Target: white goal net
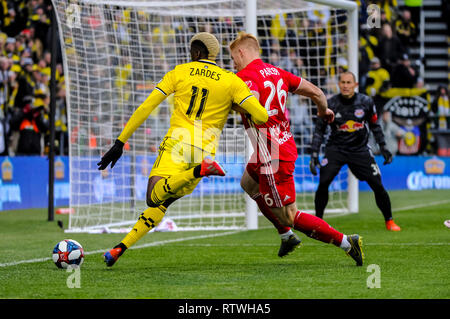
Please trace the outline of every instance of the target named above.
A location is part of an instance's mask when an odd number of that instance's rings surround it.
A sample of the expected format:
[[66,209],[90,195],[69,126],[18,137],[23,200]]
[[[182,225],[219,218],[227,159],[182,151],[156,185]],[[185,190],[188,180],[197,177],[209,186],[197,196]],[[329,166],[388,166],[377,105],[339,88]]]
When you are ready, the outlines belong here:
[[[328,95],[337,93],[336,76],[341,68],[355,68],[354,60],[349,52],[349,30],[357,27],[349,17],[349,10],[310,2],[274,0],[257,1],[256,12],[249,5],[252,1],[225,1],[217,0],[177,1],[53,0],[56,10],[62,48],[67,91],[70,140],[70,206],[74,212],[70,216],[69,231],[87,231],[94,228],[132,225],[146,207],[145,199],[148,176],[158,152],[159,144],[167,131],[173,106],[171,97],[165,100],[125,144],[125,152],[114,168],[99,171],[96,164],[118,136],[134,110],[141,104],[164,74],[178,64],[189,62],[189,40],[196,32],[207,31],[216,35],[222,47],[217,59],[218,66],[233,70],[228,45],[240,31],[249,30],[252,22],[262,47],[262,58],[318,85]],[[175,202],[168,210],[167,216],[174,220],[179,229],[233,229],[249,227],[249,210],[246,197],[240,187],[240,178],[245,168],[247,141],[238,113],[231,114],[222,134],[217,160],[224,165],[228,176],[204,178],[192,194]],[[309,150],[315,118],[315,108],[308,99],[290,95],[287,107],[299,153],[295,173],[298,207],[303,210],[314,211],[314,192],[319,180],[309,173]],[[348,174],[345,168],[331,186],[328,211],[349,211],[348,188]]]

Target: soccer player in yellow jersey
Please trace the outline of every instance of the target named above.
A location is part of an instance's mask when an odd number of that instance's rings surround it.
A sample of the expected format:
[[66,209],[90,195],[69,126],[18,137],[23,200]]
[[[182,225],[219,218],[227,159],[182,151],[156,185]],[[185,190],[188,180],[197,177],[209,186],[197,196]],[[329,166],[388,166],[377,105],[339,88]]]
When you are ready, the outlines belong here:
[[135,111],[112,147],[102,158],[98,165],[101,171],[111,163],[111,169],[123,153],[124,144],[138,127],[143,123],[154,109],[170,94],[174,93],[174,110],[170,120],[170,127],[159,148],[159,154],[152,168],[148,183],[146,200],[149,207],[140,216],[133,228],[118,245],[104,254],[106,265],[111,267],[128,247],[134,244],[161,221],[169,205],[179,198],[191,193],[203,177],[213,175],[225,176],[225,172],[213,158],[217,149],[221,132],[233,104],[239,110],[249,114],[254,123],[259,124],[265,123],[268,119],[267,111],[252,94],[245,83],[233,73],[218,67],[214,61],[219,51],[219,44],[215,36],[209,33],[202,32],[195,35],[190,42],[190,50],[192,62],[179,65],[167,73],[148,97]]

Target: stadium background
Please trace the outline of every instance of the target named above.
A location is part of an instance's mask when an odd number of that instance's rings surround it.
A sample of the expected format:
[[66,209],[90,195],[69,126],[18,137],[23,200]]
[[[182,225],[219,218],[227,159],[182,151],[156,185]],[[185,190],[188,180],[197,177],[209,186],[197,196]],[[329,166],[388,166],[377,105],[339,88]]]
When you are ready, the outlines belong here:
[[[360,91],[372,96],[376,102],[389,147],[397,155],[392,166],[381,167],[387,189],[417,189],[406,182],[413,172],[422,172],[423,176],[415,177],[425,183],[435,177],[444,182],[431,183],[427,188],[448,188],[448,158],[450,151],[450,109],[448,97],[448,28],[444,17],[448,15],[448,2],[439,0],[424,1],[422,8],[422,21],[426,21],[424,44],[420,39],[420,17],[416,7],[410,7],[409,1],[356,1],[360,7],[360,37],[359,41],[360,77]],[[47,0],[17,1],[2,0],[0,10],[0,118],[1,210],[45,207],[48,187],[35,187],[43,180],[48,180],[48,170],[49,134],[50,68],[51,2]],[[99,130],[94,127],[91,132],[79,132],[75,126],[69,138],[67,130],[65,84],[61,53],[58,51],[56,76],[57,84],[56,116],[55,120],[57,157],[55,169],[55,206],[65,206],[68,202],[68,144],[80,138],[89,138],[88,146],[96,150]],[[263,42],[273,38],[278,45],[262,45],[268,51],[262,53],[273,62],[301,76],[301,63],[295,54],[286,56],[282,49],[284,42],[298,41],[297,31],[290,15],[275,15],[264,22],[271,28],[258,29],[269,34],[258,34]],[[367,16],[367,7],[373,4],[381,8],[381,27],[375,32],[369,32],[364,26]],[[303,120],[304,115],[292,104],[289,110],[294,132],[298,136],[308,136],[307,132],[296,132],[296,123]],[[117,85],[125,85],[128,74],[123,74],[123,70],[117,70]],[[316,183],[307,185],[297,180],[298,191],[312,191]],[[307,140],[298,143],[300,156],[308,156]],[[26,116],[31,112],[41,125],[30,124]],[[154,37],[174,30],[153,29]],[[384,120],[382,108],[389,108],[391,119]],[[406,59],[413,74],[409,73],[403,73]],[[386,34],[385,25],[393,30],[392,38]],[[360,183],[360,190],[368,190],[366,183]],[[90,22],[94,28],[97,22],[93,16]],[[340,67],[346,69],[346,61],[340,61]],[[106,184],[104,194],[112,189]],[[332,188],[346,187],[335,183]],[[422,44],[424,55],[420,56]],[[150,156],[147,165],[153,162]],[[394,53],[388,49],[397,48]],[[23,143],[28,139],[33,143]],[[376,145],[372,145],[376,154]]]
[[[443,298],[447,307],[450,296],[448,269],[449,251],[448,230],[442,223],[448,219],[450,166],[448,147],[448,59],[448,21],[448,1],[432,0],[424,1],[422,16],[426,23],[424,59],[420,57],[420,43],[412,43],[408,48],[408,58],[417,73],[425,75],[414,80],[411,88],[400,88],[364,91],[376,98],[380,105],[390,102],[390,111],[397,124],[409,130],[402,143],[394,138],[398,152],[392,164],[383,166],[381,156],[376,157],[392,200],[394,217],[402,227],[402,232],[386,232],[374,200],[365,183],[360,183],[360,210],[358,214],[330,217],[330,224],[348,234],[357,232],[363,235],[366,258],[364,267],[358,267],[339,249],[302,236],[303,247],[282,261],[276,254],[279,244],[278,235],[266,219],[260,217],[258,230],[224,231],[158,232],[146,237],[112,269],[106,268],[101,257],[105,250],[122,238],[123,234],[71,234],[82,243],[86,253],[79,289],[71,289],[68,284],[71,274],[55,268],[49,254],[55,243],[68,236],[63,229],[69,218],[65,215],[57,216],[57,222],[47,222],[48,132],[45,128],[36,134],[40,149],[33,155],[22,155],[18,150],[20,130],[9,124],[12,117],[23,111],[12,96],[24,69],[29,68],[39,81],[39,87],[25,86],[35,102],[32,106],[46,122],[48,118],[48,80],[50,55],[44,50],[51,28],[46,0],[14,1],[0,0],[0,86],[1,124],[0,145],[8,145],[0,159],[0,298],[59,298],[58,310],[63,304],[61,298],[68,299],[69,311],[85,312],[87,308],[75,306],[74,299],[153,298],[155,302],[144,310],[156,309],[169,299],[178,298],[184,303],[190,298],[248,299],[253,298],[318,299],[339,299],[328,308],[335,315],[340,305],[347,312],[349,304],[340,299],[381,299],[379,308],[369,303],[365,310],[386,312],[387,299],[412,298],[426,299]],[[98,150],[97,130],[67,135],[63,69],[59,67],[57,72],[58,86],[57,144],[55,164],[55,207],[67,206],[70,186],[67,144],[81,138],[89,140],[88,147]],[[375,3],[383,9],[383,18],[388,20],[398,35],[398,17],[408,0],[359,1],[362,24],[367,5]],[[274,16],[266,21],[266,37],[281,40],[295,34],[288,16]],[[360,54],[366,59],[359,67],[368,66],[383,39],[373,35],[369,36],[360,29]],[[127,181],[111,181],[109,176],[104,176],[99,186],[91,190],[93,200],[100,200],[114,193],[113,185]],[[381,289],[370,289],[371,269],[374,264],[381,269]],[[50,305],[39,300],[31,307],[21,307],[22,301],[0,300],[1,304],[21,309],[29,308],[36,314],[37,305]],[[125,85],[129,71],[111,68],[111,74],[118,77],[117,85]],[[396,309],[405,313],[405,308],[423,307],[424,303],[415,301],[395,305]],[[177,304],[175,300],[163,309],[169,318]],[[293,61],[281,56],[280,64],[298,66],[299,59]],[[302,185],[303,180],[297,180],[297,189],[314,189],[316,184]],[[370,87],[369,70],[365,70],[360,81]],[[143,170],[135,183],[145,183],[149,171]],[[125,168],[128,159],[126,154],[117,164]],[[291,111],[292,121],[301,120],[301,115]],[[281,300],[283,309],[292,309],[296,303],[287,304]],[[307,159],[309,150],[301,148],[298,152]],[[149,168],[153,160],[151,156],[142,160]],[[98,22],[93,16],[89,24],[94,28]],[[297,307],[306,315],[307,306]],[[105,313],[104,305],[97,309]],[[160,35],[160,30],[154,30],[156,36]],[[432,310],[438,303],[431,303]]]

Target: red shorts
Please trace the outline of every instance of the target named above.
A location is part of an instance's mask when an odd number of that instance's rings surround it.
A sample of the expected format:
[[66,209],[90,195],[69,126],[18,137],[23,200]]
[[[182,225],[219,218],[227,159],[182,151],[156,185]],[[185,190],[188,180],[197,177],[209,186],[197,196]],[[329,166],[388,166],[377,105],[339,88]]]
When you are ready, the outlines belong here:
[[266,203],[270,207],[283,207],[295,202],[296,198],[295,185],[294,177],[293,177],[295,166],[295,162],[277,161],[269,165],[267,164],[249,162],[246,167],[248,173],[259,185],[259,189]]

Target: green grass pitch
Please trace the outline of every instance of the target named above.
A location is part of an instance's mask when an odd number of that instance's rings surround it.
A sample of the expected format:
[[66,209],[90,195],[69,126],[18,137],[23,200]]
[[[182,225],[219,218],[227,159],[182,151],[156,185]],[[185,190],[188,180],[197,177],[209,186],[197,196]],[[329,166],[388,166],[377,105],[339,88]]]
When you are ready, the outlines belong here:
[[[119,242],[124,234],[66,234],[57,225],[56,220],[62,220],[67,226],[67,216],[55,215],[55,223],[46,221],[46,210],[0,211],[0,298],[55,299],[139,298],[162,299],[352,299],[450,299],[449,263],[450,259],[450,229],[444,226],[444,220],[450,219],[450,191],[391,191],[391,197],[395,220],[402,228],[402,232],[386,232],[381,214],[377,209],[371,192],[360,193],[360,213],[338,217],[326,216],[326,220],[335,228],[347,234],[357,233],[363,236],[366,259],[363,267],[356,267],[354,261],[338,248],[311,239],[300,233],[303,245],[283,260],[277,256],[280,241],[277,233],[262,216],[259,230],[240,231],[150,233],[132,248],[111,268],[107,268],[102,259],[103,252]],[[68,284],[71,273],[56,267],[50,258],[54,245],[64,238],[73,238],[83,245],[86,255],[79,274],[79,288],[70,288]],[[368,282],[374,283],[372,267],[379,269],[379,287],[369,288]]]

